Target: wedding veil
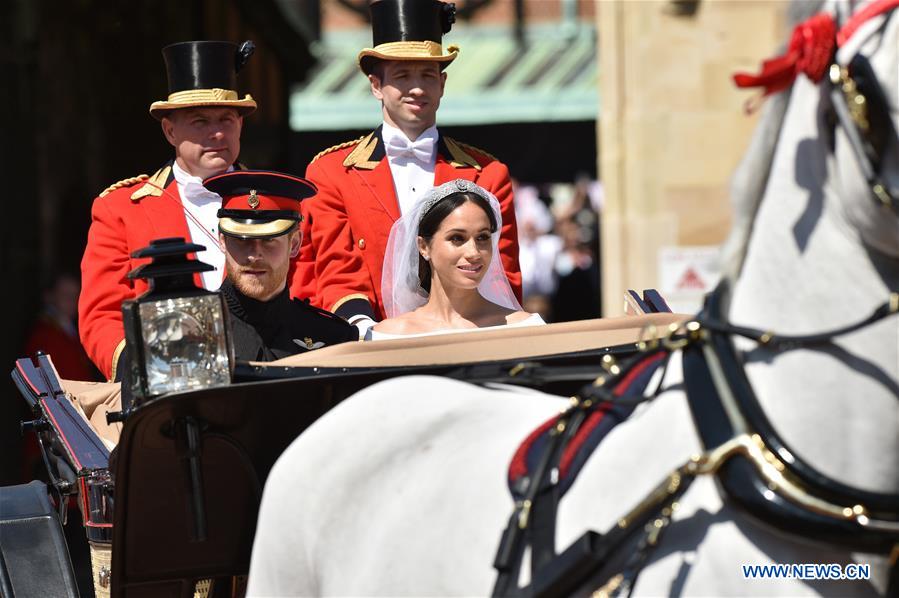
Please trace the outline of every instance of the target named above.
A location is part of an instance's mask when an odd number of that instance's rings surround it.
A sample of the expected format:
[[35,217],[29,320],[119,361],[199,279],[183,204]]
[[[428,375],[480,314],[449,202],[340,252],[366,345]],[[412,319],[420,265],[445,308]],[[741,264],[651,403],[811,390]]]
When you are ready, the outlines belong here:
[[512,290],[502,265],[498,245],[502,223],[499,201],[490,192],[474,183],[463,179],[457,179],[433,188],[418,199],[412,209],[396,221],[392,227],[388,239],[382,273],[382,296],[386,317],[392,318],[411,311],[425,304],[428,299],[428,293],[420,287],[418,268],[420,255],[417,242],[419,225],[424,215],[442,200],[457,192],[473,193],[485,199],[493,210],[497,225],[496,231],[491,234],[492,258],[484,277],[477,287],[482,297],[495,304],[518,311],[522,309]]

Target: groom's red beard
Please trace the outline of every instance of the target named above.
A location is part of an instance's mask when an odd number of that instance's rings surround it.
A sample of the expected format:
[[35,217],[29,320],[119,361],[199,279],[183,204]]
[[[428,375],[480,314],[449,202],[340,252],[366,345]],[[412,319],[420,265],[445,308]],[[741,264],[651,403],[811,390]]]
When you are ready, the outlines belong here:
[[264,263],[257,262],[251,265],[233,267],[228,263],[227,268],[227,276],[237,290],[246,296],[261,301],[266,301],[272,298],[285,287],[289,265],[285,263],[279,267],[273,267]]

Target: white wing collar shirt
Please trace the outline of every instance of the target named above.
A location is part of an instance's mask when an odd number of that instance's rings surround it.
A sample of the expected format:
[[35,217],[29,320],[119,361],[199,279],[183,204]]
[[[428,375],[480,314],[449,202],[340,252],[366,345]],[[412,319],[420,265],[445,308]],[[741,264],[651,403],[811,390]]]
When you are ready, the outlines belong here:
[[198,253],[197,258],[215,267],[213,271],[201,273],[203,285],[207,290],[216,291],[222,283],[225,257],[218,244],[218,219],[216,215],[222,201],[220,196],[206,189],[203,185],[203,179],[189,174],[173,162],[173,172],[184,208],[188,227],[191,237],[191,242],[205,246],[206,250]]
[[434,175],[438,134],[436,126],[429,127],[414,141],[410,141],[401,130],[385,122],[382,127],[382,137],[392,176],[401,214],[406,214],[414,205],[417,198],[434,186]]

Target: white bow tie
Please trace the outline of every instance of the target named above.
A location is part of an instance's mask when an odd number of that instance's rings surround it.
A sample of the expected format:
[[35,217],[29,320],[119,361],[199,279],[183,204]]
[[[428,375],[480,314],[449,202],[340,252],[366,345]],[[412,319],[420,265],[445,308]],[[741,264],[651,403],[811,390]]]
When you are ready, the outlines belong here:
[[196,205],[211,202],[220,202],[222,197],[210,191],[204,187],[202,178],[193,176],[187,173],[175,164],[174,167],[174,177],[181,187],[183,197],[182,198]]
[[190,180],[183,185],[185,199],[187,199],[193,203],[198,204],[209,202],[221,202],[221,197],[205,188],[201,181]]
[[410,141],[402,135],[398,135],[385,140],[385,150],[388,156],[393,157],[408,157],[420,162],[425,163],[430,162],[432,157],[436,140],[432,137],[428,136],[422,136],[414,141]]

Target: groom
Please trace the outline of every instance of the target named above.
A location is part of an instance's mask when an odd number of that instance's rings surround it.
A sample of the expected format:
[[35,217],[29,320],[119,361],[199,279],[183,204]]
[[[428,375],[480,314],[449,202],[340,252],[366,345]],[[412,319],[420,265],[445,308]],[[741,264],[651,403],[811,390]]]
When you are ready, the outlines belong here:
[[310,298],[315,306],[337,313],[364,331],[385,314],[381,294],[381,275],[388,236],[393,223],[413,206],[416,198],[434,186],[460,177],[477,183],[498,197],[503,223],[499,245],[503,266],[516,295],[520,301],[521,283],[512,187],[507,167],[487,153],[442,135],[436,125],[437,112],[446,82],[445,68],[455,59],[460,49],[450,45],[445,53],[441,44],[442,34],[449,31],[455,18],[455,6],[435,0],[381,0],[371,3],[373,47],[362,50],[358,57],[359,67],[368,78],[372,94],[382,105],[383,124],[362,138],[326,149],[313,159],[305,174],[318,188],[318,194],[302,204],[307,227],[291,286],[292,296]]

